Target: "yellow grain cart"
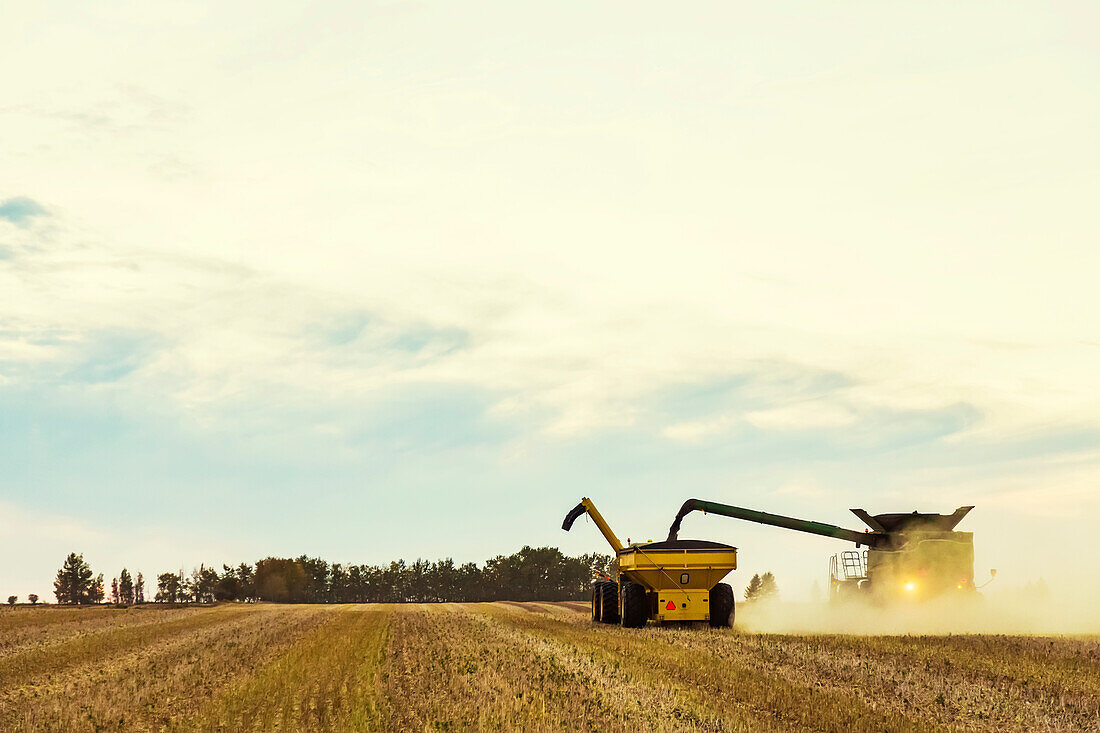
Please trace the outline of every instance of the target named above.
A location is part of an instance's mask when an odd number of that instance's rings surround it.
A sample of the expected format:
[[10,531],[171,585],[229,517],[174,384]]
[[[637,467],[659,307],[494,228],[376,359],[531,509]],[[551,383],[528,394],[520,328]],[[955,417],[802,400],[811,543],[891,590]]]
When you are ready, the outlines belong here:
[[589,498],[584,498],[565,518],[562,526],[567,532],[580,515],[587,513],[616,553],[619,571],[618,581],[598,580],[592,589],[592,618],[594,622],[619,623],[625,627],[641,628],[649,621],[705,621],[715,627],[731,626],[734,618],[734,594],[731,586],[720,582],[730,571],[736,569],[736,547],[700,540],[677,540],[622,545]]

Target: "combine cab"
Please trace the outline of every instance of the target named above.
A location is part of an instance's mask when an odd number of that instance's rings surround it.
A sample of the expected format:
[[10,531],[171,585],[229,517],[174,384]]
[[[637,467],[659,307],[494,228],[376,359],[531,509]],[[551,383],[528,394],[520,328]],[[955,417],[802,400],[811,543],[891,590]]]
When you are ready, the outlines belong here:
[[602,580],[595,582],[592,593],[592,620],[598,622],[620,624],[625,627],[643,627],[648,622],[703,621],[715,627],[732,626],[734,613],[734,595],[731,586],[720,582],[736,565],[736,548],[710,541],[671,539],[663,542],[633,543],[624,547],[588,498],[584,498],[565,518],[562,527],[567,532],[580,515],[587,513],[616,553],[619,571],[619,581]]
[[830,575],[829,596],[831,600],[836,600],[853,597],[867,587],[867,550],[847,550],[830,557],[829,570]]

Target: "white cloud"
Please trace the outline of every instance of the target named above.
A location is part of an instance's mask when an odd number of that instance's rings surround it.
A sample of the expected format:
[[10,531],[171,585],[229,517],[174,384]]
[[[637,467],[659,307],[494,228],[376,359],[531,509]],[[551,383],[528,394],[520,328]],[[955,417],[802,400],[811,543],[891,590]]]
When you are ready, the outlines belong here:
[[857,422],[857,417],[852,410],[843,405],[818,400],[814,401],[783,406],[772,409],[753,411],[745,414],[745,420],[758,428],[770,430],[805,430],[835,428],[850,426]]
[[721,416],[710,420],[678,422],[667,426],[662,429],[662,435],[673,440],[687,442],[697,442],[725,432],[737,423],[734,419],[725,416]]

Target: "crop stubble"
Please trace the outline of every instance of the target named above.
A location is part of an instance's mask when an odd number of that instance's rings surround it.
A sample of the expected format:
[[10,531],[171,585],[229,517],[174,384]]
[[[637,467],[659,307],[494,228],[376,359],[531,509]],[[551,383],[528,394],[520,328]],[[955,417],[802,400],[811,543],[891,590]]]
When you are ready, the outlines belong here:
[[853,731],[1028,730],[1100,730],[1100,639],[1093,637],[955,636],[873,636],[748,634],[733,630],[658,628],[635,630],[590,624],[584,604],[562,603],[317,606],[239,605],[174,609],[34,609],[0,613],[0,730],[260,731],[265,730],[567,730],[632,731],[849,730]]

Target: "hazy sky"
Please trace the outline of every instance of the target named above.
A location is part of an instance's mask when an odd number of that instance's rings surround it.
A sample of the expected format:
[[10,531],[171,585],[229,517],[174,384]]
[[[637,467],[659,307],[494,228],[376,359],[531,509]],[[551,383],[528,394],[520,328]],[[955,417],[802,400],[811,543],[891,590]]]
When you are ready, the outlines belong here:
[[[351,563],[450,556],[463,562],[548,543],[573,553],[607,549],[590,522],[560,531],[562,515],[587,494],[624,538],[661,538],[682,500],[693,496],[857,527],[847,509],[948,511],[978,505],[960,529],[976,531],[978,576],[997,566],[999,584],[1080,579],[1077,560],[1099,555],[1100,407],[1100,58],[1095,41],[1100,14],[1088,3],[647,3],[0,3],[0,593],[51,595],[51,578],[68,550],[82,551],[98,572],[165,570],[302,552]],[[826,558],[845,544],[708,516],[687,518],[683,532],[740,546],[739,589],[754,571],[773,570],[793,596],[825,580]]]

